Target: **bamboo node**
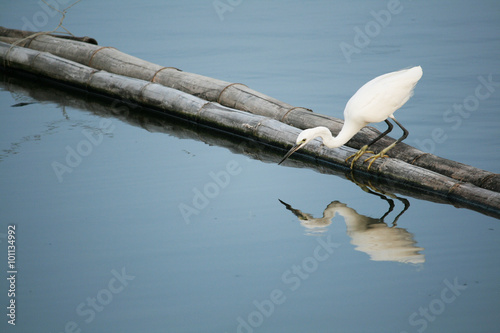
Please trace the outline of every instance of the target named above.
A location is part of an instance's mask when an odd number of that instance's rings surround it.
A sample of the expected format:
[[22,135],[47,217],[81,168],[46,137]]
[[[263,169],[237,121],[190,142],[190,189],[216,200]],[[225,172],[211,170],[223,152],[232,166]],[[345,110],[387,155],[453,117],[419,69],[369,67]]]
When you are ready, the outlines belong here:
[[212,103],[213,102],[207,102],[203,104],[196,113],[198,115],[200,114],[203,108],[205,108],[205,106],[206,106]]
[[290,112],[296,109],[303,109],[310,112],[313,112],[313,110],[303,107],[293,107],[287,111],[282,117],[280,121],[280,122],[284,122],[284,120]]
[[448,194],[451,194],[454,190],[458,188],[463,184],[465,183],[462,182],[458,182],[456,183],[449,189]]
[[175,67],[163,67],[161,68],[155,72],[151,80],[149,81],[154,82],[156,82],[156,77],[159,73],[161,71],[165,69],[174,69],[178,71],[182,71],[181,72],[183,71]]
[[146,88],[150,85],[156,83],[151,82],[147,82],[140,90],[139,95],[140,100],[143,101],[144,101],[143,97],[143,93]]
[[85,88],[87,91],[90,84],[90,82],[92,78],[95,73],[99,72],[99,70],[95,69],[90,73],[90,74],[87,80],[85,87]]
[[38,52],[33,58],[30,64],[30,66],[34,66],[33,65],[38,57],[39,56],[40,56],[42,52]]
[[412,165],[421,157],[425,155],[430,155],[430,153],[423,153],[419,155],[414,158],[410,163]]
[[106,47],[101,47],[95,50],[90,57],[88,64],[89,67],[93,67],[91,65],[91,63],[95,55],[100,51],[107,48],[112,48],[114,47],[104,46]]
[[223,94],[225,90],[234,85],[241,85],[245,87],[247,87],[247,86],[241,83],[232,83],[228,85],[221,90],[216,100],[217,102],[217,103],[221,104],[220,102],[222,94]]
[[485,179],[482,179],[479,185],[479,187],[483,187],[484,184],[490,179],[498,175],[499,174],[495,174],[493,173],[485,177],[483,178]]

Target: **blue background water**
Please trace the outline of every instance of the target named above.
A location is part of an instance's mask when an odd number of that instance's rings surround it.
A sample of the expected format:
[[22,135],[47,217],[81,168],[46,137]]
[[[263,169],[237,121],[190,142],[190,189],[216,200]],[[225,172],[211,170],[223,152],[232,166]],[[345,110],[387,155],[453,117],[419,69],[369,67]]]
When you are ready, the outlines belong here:
[[[42,83],[4,77],[0,92],[0,233],[2,270],[7,272],[7,224],[17,225],[17,327],[8,326],[5,313],[0,323],[1,331],[41,332],[183,332],[493,332],[499,327],[500,289],[500,237],[498,220],[485,214],[395,193],[411,205],[391,230],[378,222],[366,231],[366,223],[376,223],[389,210],[389,204],[342,177],[320,173],[308,168],[285,167],[245,152],[245,141],[232,145],[219,134],[150,116],[134,121],[114,109],[115,102],[83,93],[61,91]],[[411,132],[406,142],[441,156],[499,173],[500,37],[500,3],[496,1],[242,1],[83,1],[69,10],[63,25],[76,35],[95,37],[102,46],[111,46],[154,63],[246,85],[288,103],[340,118],[346,101],[364,83],[379,74],[419,64],[425,71],[413,98],[395,115]],[[9,28],[49,30],[57,26],[60,16],[37,0],[0,3],[0,24]],[[306,228],[278,199],[305,213],[320,217],[327,206],[337,213],[329,225],[318,230]],[[398,261],[393,253],[376,262],[377,247],[409,247],[413,263]],[[54,162],[65,163],[69,148],[86,152],[59,180],[53,168]],[[404,207],[401,200],[394,199],[395,209],[384,220],[389,226]],[[5,279],[0,285],[1,304],[6,314],[8,284]],[[482,79],[496,83],[479,89],[487,98],[473,99]],[[63,8],[72,1],[52,0],[53,5]],[[86,133],[97,141],[89,146]],[[460,114],[454,105],[464,105]],[[12,105],[35,102],[18,108]]]

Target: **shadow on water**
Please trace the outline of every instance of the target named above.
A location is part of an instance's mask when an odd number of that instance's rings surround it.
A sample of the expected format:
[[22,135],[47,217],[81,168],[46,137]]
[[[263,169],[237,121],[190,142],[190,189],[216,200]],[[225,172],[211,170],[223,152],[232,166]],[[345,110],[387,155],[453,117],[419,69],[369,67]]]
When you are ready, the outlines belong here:
[[[417,247],[413,235],[405,229],[397,226],[397,220],[409,209],[410,205],[408,200],[397,196],[391,193],[379,191],[376,188],[361,184],[359,185],[365,192],[379,197],[387,203],[387,211],[379,218],[374,218],[360,214],[354,209],[350,207],[346,204],[338,201],[331,202],[324,210],[322,217],[318,218],[314,218],[311,214],[304,213],[281,200],[279,200],[283,205],[297,217],[301,224],[306,230],[306,235],[317,235],[325,232],[330,225],[336,214],[342,216],[346,225],[347,234],[351,239],[351,244],[356,246],[356,250],[368,254],[371,260],[376,261],[390,261],[415,264],[423,264],[425,261],[425,256],[419,252],[425,248]],[[394,200],[400,201],[403,205],[403,209],[394,217],[389,224],[385,221],[396,206]]]
[[[253,159],[268,163],[276,163],[281,160],[285,150],[230,133],[166,114],[161,111],[145,108],[139,105],[106,97],[26,73],[14,72],[7,72],[2,69],[0,73],[0,89],[11,92],[18,103],[11,106],[18,107],[34,103],[54,103],[61,108],[64,120],[67,120],[66,107],[78,109],[105,118],[113,118],[154,133],[164,133],[182,139],[189,139],[202,141],[208,144],[228,148],[232,153],[245,155]],[[393,193],[443,204],[451,204],[458,208],[467,208],[495,218],[500,218],[500,212],[485,210],[469,203],[450,199],[444,195],[415,189],[393,181],[356,171],[356,180],[352,171],[342,166],[315,161],[313,158],[297,154],[297,158],[288,162],[287,166],[312,169],[323,174],[332,174],[352,181],[368,193],[380,196],[389,203],[388,215],[394,206],[389,198],[396,199],[405,202],[405,208],[395,219],[394,224],[402,213],[409,207],[408,201],[395,196]],[[385,216],[375,221],[383,223]],[[351,208],[345,207],[344,212]],[[52,131],[49,127],[46,131]]]

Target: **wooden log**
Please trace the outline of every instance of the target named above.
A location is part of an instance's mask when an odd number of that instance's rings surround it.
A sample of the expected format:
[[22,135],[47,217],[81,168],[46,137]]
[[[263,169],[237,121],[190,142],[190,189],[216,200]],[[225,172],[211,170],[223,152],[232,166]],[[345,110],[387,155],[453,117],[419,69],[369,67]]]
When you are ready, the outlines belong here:
[[[0,61],[11,68],[26,71],[51,78],[68,84],[116,98],[123,98],[161,111],[215,127],[242,136],[252,138],[277,147],[288,147],[293,143],[300,130],[277,120],[226,107],[162,85],[94,69],[56,56],[52,54],[14,46],[0,42]],[[399,183],[405,186],[431,192],[457,200],[463,200],[492,211],[500,211],[500,193],[491,191],[469,184],[465,184],[445,176],[393,158],[375,160],[370,172],[366,169],[366,165],[359,166],[358,170],[373,173]],[[312,156],[323,163],[333,163],[346,166],[345,158],[356,151],[346,146],[335,149],[325,148],[317,138],[301,150],[301,154]]]
[[[335,118],[315,113],[306,108],[296,107],[267,96],[249,88],[242,84],[232,83],[210,78],[200,75],[181,71],[175,68],[160,66],[126,54],[112,48],[65,40],[45,35],[40,35],[25,44],[26,47],[47,52],[99,69],[118,74],[158,83],[187,93],[209,101],[214,101],[226,106],[276,119],[292,126],[302,129],[318,126],[327,126],[335,136],[342,129],[343,121]],[[468,182],[477,186],[500,192],[500,175],[427,153],[408,145],[402,142],[389,152],[389,156],[439,173],[463,182]],[[365,127],[345,145],[358,149],[376,137],[380,132],[372,127]],[[372,147],[378,151],[388,146],[395,141],[392,137],[384,137]],[[0,35],[12,36],[16,34],[9,33],[10,29],[0,28]],[[356,167],[360,167],[363,160],[359,160]]]
[[[161,132],[181,138],[191,138],[227,148],[235,153],[248,155],[252,158],[274,163],[282,157],[282,151],[246,138],[251,137],[271,141],[280,140],[282,130],[287,134],[289,140],[293,140],[297,132],[289,132],[286,124],[279,124],[285,128],[277,130],[274,120],[262,121],[262,117],[249,117],[246,113],[224,108],[214,103],[207,103],[196,98],[183,99],[184,93],[179,96],[172,95],[165,98],[165,87],[156,84],[150,85],[145,89],[146,82],[139,82],[136,91],[142,89],[147,92],[142,96],[143,105],[149,105],[155,110],[164,110],[164,114],[172,114],[171,110],[165,108],[163,100],[172,104],[167,108],[174,107],[186,108],[191,111],[191,120],[199,119],[198,123],[205,123],[211,127],[193,126],[193,122],[180,122],[177,118],[165,117],[159,118],[136,104],[123,107],[123,104],[91,93],[83,94],[81,90],[71,90],[44,80],[39,76],[30,76],[17,84],[11,75],[2,82],[2,74],[0,70],[0,88],[32,97],[42,103],[46,101],[83,110],[104,117],[115,117],[134,126],[139,126],[151,132]],[[497,200],[495,196],[489,199],[488,194],[496,193],[475,187],[469,188],[469,184],[461,184],[436,174],[438,181],[429,180],[425,186],[430,187],[434,186],[437,190],[423,190],[411,185],[411,181],[401,181],[401,175],[395,181],[387,178],[376,178],[356,173],[356,185],[366,184],[383,192],[398,193],[417,198],[475,210],[479,212],[500,219],[500,209],[495,209],[490,206]],[[328,155],[323,159],[319,159],[320,163],[313,158],[290,159],[286,165],[300,168],[310,168],[326,174],[331,174],[351,180],[352,175],[348,169],[326,163],[332,150],[321,147],[320,142],[315,142],[316,149],[325,151]],[[338,162],[354,151],[348,148],[334,153],[341,154],[331,162]],[[242,127],[238,136],[229,136],[222,133],[234,132],[233,127]],[[104,75],[94,81],[102,91]],[[416,178],[418,183],[421,176],[412,168],[410,178]],[[123,86],[126,91],[134,86],[135,79]],[[140,94],[128,91],[127,95],[138,99]],[[225,132],[214,131],[214,123]],[[451,192],[439,191],[440,188],[449,188]],[[492,201],[487,205],[477,201]],[[120,89],[112,94],[118,97]],[[176,103],[168,102],[176,98]],[[112,75],[116,81],[120,78]],[[400,168],[407,170],[404,164]],[[429,174],[424,169],[425,177]],[[147,96],[147,102],[143,96]]]
[[[27,31],[15,29],[9,29],[0,26],[0,36],[8,37],[16,40],[29,37],[39,33],[40,32]],[[87,36],[81,37],[69,35],[61,34],[50,33],[49,36],[77,41],[97,45],[97,41],[93,38]]]

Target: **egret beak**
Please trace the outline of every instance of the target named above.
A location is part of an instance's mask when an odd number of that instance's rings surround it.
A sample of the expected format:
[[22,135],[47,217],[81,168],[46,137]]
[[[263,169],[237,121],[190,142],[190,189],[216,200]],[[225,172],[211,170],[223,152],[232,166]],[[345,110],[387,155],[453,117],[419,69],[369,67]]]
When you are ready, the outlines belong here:
[[284,157],[278,164],[279,165],[285,161],[288,157],[301,148],[305,145],[305,142],[300,142],[291,148]]

